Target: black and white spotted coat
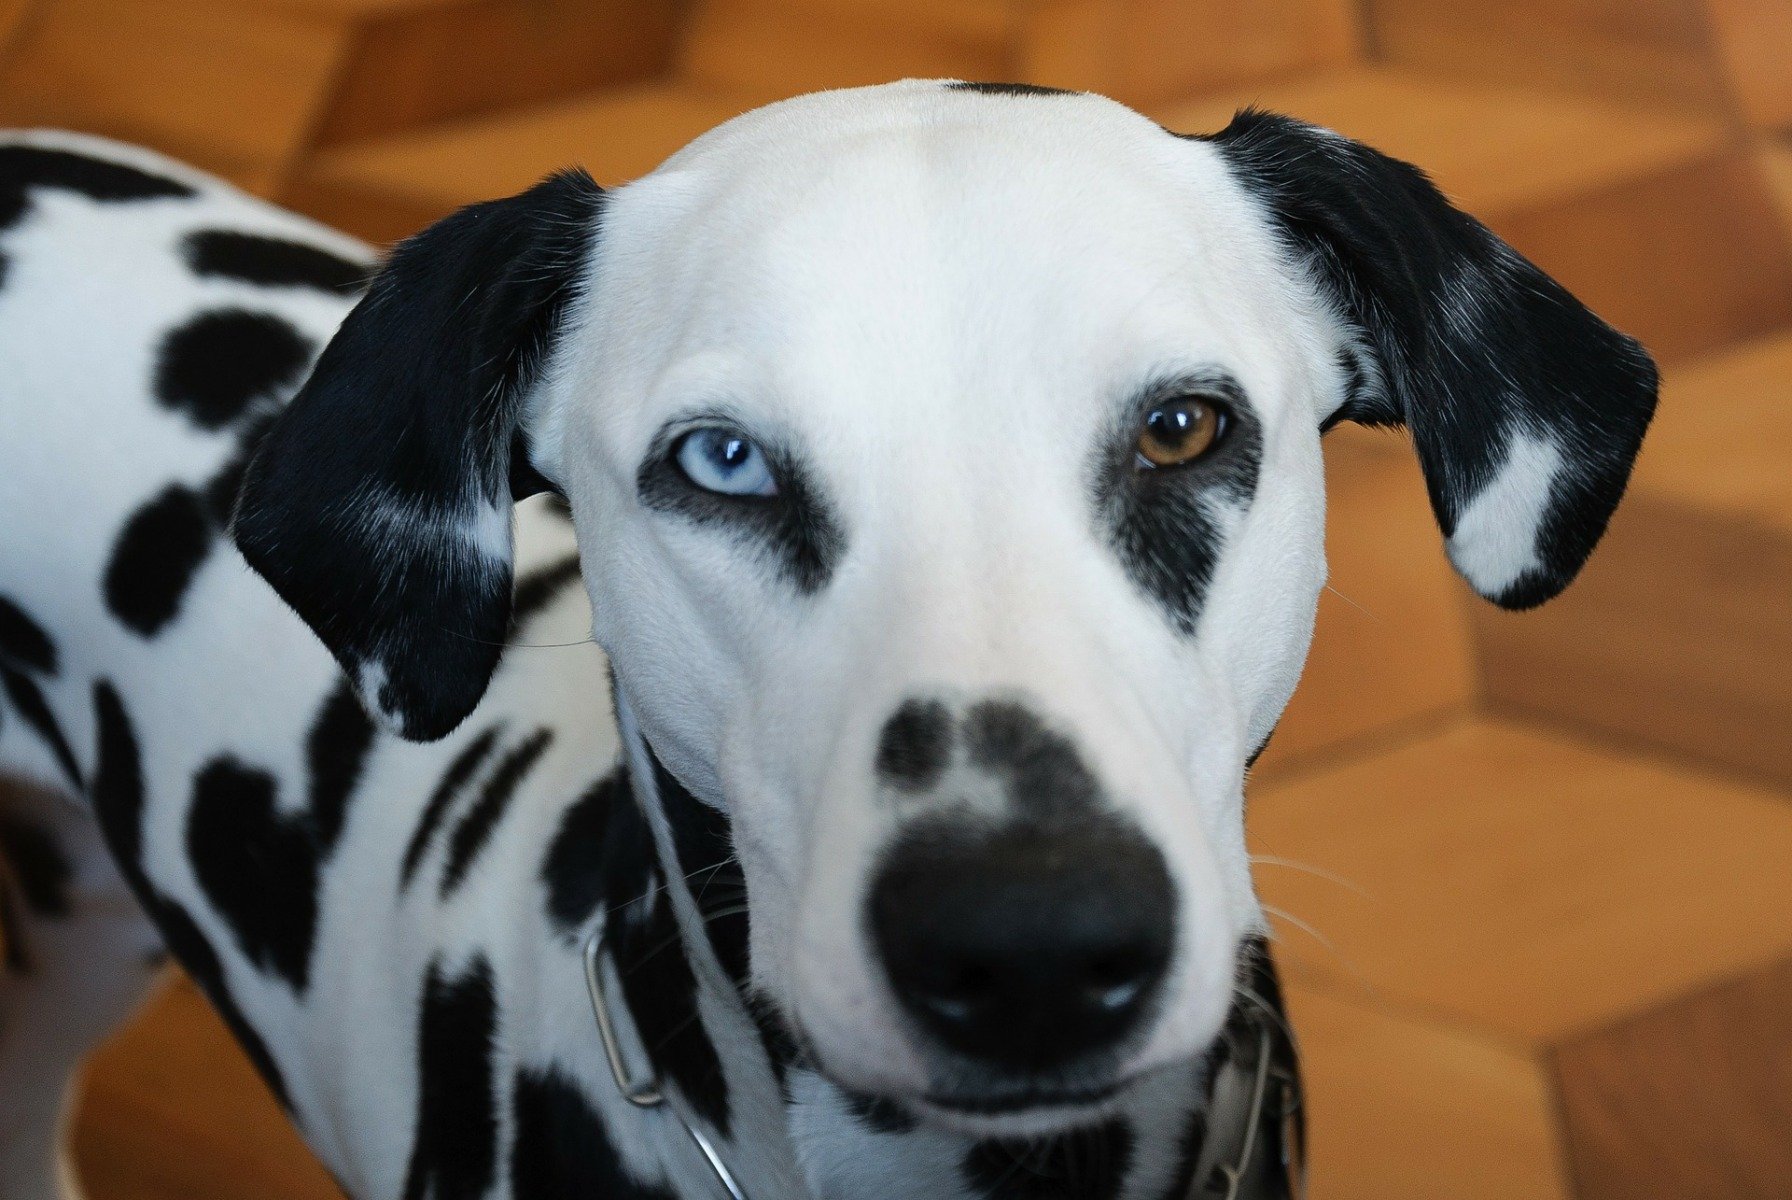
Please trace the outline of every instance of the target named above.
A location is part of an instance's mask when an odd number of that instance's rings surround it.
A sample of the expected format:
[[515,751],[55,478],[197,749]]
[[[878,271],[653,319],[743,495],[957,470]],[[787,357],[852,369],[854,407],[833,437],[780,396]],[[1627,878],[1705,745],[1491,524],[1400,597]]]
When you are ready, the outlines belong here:
[[692,1199],[717,1195],[715,1180],[669,1112],[627,1104],[604,1065],[587,998],[580,947],[606,911],[627,1010],[659,1068],[756,1200],[829,1197],[1166,1199],[1188,1195],[1203,1128],[1197,1074],[1167,1080],[1099,1129],[1035,1145],[977,1142],[915,1127],[898,1112],[845,1096],[814,1073],[741,1002],[747,919],[725,819],[686,796],[641,742],[619,739],[578,573],[571,523],[549,502],[519,506],[515,621],[500,670],[475,715],[446,740],[421,746],[375,730],[318,640],[246,566],[223,534],[247,454],[357,296],[373,260],[364,246],[140,150],[68,134],[0,137],[0,858],[6,960],[0,986],[0,1194],[21,1200],[60,1195],[52,1163],[65,1081],[88,1047],[135,1001],[163,945],[203,987],[322,1160],[352,1197]]

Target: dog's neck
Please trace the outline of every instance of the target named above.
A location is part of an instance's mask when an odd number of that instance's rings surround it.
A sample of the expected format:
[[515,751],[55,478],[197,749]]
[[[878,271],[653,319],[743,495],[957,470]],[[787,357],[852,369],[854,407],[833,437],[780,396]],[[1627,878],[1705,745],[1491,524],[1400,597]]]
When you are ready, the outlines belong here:
[[[1162,1200],[1228,1195],[1229,1171],[1247,1176],[1234,1195],[1266,1198],[1290,1195],[1286,1162],[1299,1135],[1284,1119],[1298,1088],[1274,977],[1265,955],[1253,952],[1234,1018],[1209,1060],[1154,1075],[1134,1086],[1110,1121],[1045,1141],[978,1139],[922,1126],[893,1104],[851,1095],[812,1069],[777,1017],[750,999],[746,890],[726,815],[692,795],[662,765],[618,696],[630,805],[619,800],[605,837],[603,969],[616,989],[596,989],[597,1005],[609,994],[622,1055],[667,1098],[667,1133],[696,1167],[688,1200],[729,1194],[688,1133],[693,1126],[749,1200],[878,1196],[891,1200],[1063,1197]],[[1273,1095],[1250,1089],[1258,1064],[1275,1086]],[[1252,1104],[1267,1111],[1247,1126],[1243,1109]]]

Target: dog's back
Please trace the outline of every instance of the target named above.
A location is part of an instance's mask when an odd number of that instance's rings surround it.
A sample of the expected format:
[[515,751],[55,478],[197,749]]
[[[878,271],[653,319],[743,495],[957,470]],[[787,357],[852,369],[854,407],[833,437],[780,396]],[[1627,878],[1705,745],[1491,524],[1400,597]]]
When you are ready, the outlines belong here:
[[[543,916],[539,855],[484,853],[505,837],[540,846],[614,758],[601,658],[592,646],[569,522],[541,503],[519,509],[519,641],[539,646],[511,654],[490,702],[451,739],[421,747],[376,732],[316,638],[244,564],[226,535],[238,482],[254,445],[359,294],[374,258],[352,241],[146,152],[74,134],[0,134],[0,752],[0,903],[6,961],[0,969],[1,1196],[40,1200],[55,1194],[48,1172],[64,1077],[142,992],[154,948],[165,941],[205,988],[333,1169],[359,1194],[394,1193],[408,1163],[355,1161],[352,1135],[320,1121],[391,1121],[417,1103],[417,1014],[431,981],[460,972],[473,949],[507,943],[531,963],[486,962],[505,984],[532,993],[541,958],[537,938],[493,936]],[[555,964],[579,988],[576,947]]]

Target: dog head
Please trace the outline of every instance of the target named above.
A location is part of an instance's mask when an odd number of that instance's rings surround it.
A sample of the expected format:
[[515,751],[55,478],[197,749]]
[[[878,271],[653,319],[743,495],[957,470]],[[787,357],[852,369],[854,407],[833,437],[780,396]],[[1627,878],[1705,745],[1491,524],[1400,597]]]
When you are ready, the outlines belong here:
[[792,99],[742,117],[699,139],[649,177],[606,193],[577,173],[454,215],[400,246],[266,442],[247,477],[234,532],[244,552],[340,658],[370,709],[407,738],[440,738],[473,709],[495,667],[509,617],[512,496],[551,485],[570,500],[600,642],[638,727],[674,777],[730,816],[750,895],[754,983],[839,1083],[964,1127],[1038,1131],[1088,1118],[1127,1079],[1203,1052],[1231,1003],[1240,943],[1263,927],[1244,853],[1242,778],[1295,687],[1324,579],[1321,432],[1342,419],[1410,428],[1450,559],[1480,595],[1511,608],[1545,601],[1576,575],[1619,499],[1655,401],[1655,371],[1645,354],[1436,191],[1419,171],[1328,131],[1250,111],[1215,136],[1184,138],[1095,96],[931,82]]

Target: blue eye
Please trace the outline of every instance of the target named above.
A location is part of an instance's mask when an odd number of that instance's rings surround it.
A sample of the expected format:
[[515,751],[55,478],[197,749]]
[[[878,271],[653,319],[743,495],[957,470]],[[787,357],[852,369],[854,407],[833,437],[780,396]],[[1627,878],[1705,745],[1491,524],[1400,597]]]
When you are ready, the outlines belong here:
[[674,459],[690,482],[707,491],[732,496],[773,496],[778,489],[765,455],[756,444],[733,430],[722,427],[703,427],[684,434],[675,445]]

